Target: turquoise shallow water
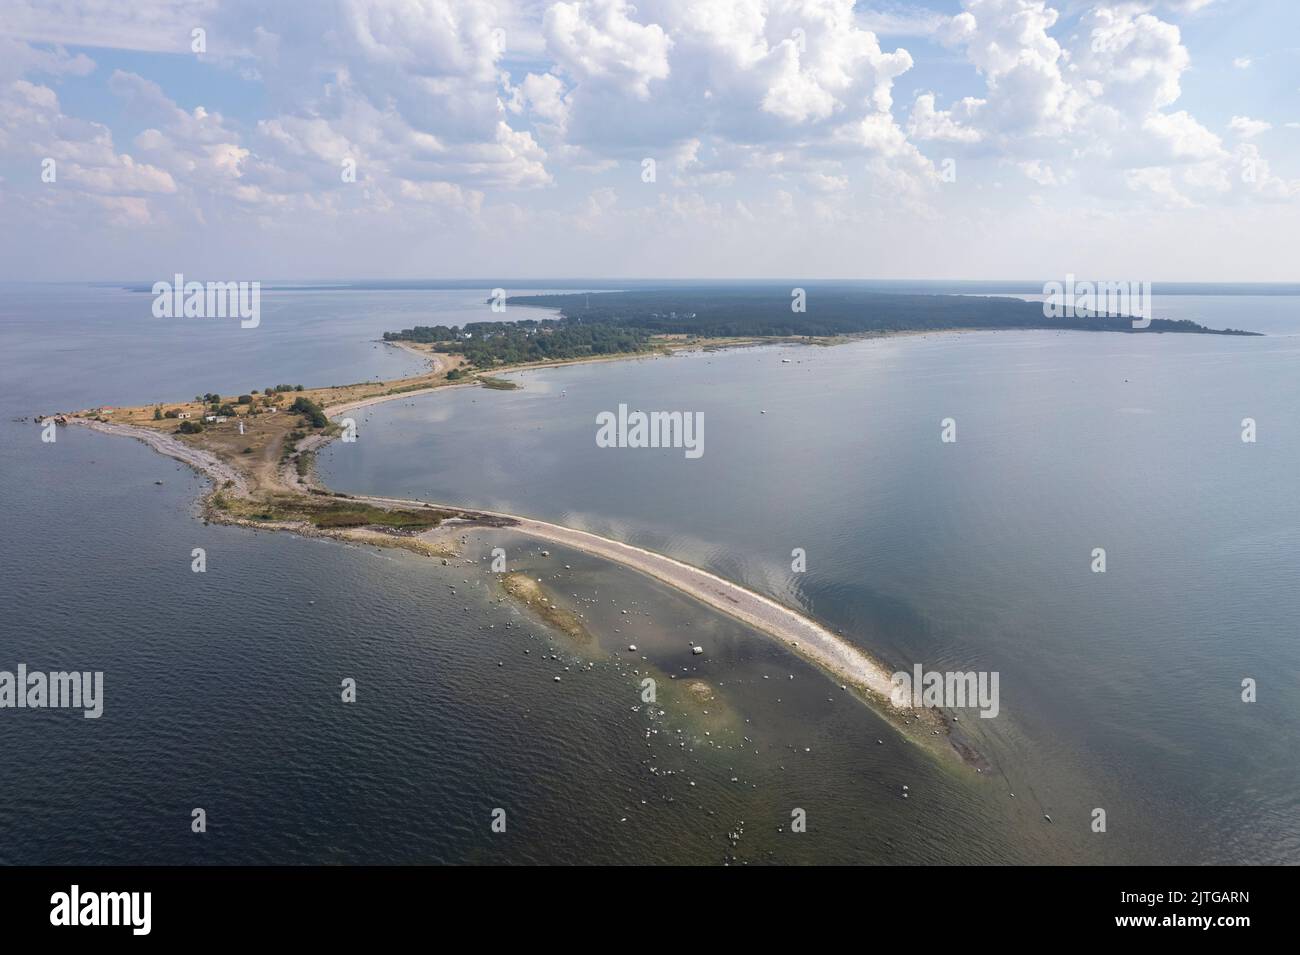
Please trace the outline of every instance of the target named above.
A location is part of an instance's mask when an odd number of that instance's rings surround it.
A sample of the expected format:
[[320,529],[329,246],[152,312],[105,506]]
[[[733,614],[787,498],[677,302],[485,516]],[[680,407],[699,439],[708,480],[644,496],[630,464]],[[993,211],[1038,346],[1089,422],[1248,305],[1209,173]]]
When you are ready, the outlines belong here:
[[[7,609],[0,665],[105,670],[106,716],[0,711],[0,857],[7,862],[609,861],[1300,862],[1295,749],[1300,657],[1293,642],[1300,526],[1296,502],[1299,340],[983,333],[810,349],[770,348],[519,374],[520,392],[465,390],[368,409],[356,445],[330,447],[321,468],[333,486],[496,507],[587,527],[695,562],[798,606],[898,665],[999,670],[1003,711],[996,720],[968,721],[996,768],[986,778],[933,761],[818,674],[756,634],[628,571],[498,532],[473,536],[465,555],[476,560],[497,545],[589,620],[593,643],[572,644],[499,598],[483,565],[451,567],[388,552],[203,525],[190,506],[201,482],[143,446],[69,428],[52,448],[12,416],[111,399],[123,403],[265,380],[323,383],[399,373],[411,360],[370,340],[380,332],[450,312],[477,317],[477,292],[288,293],[265,339],[234,329],[192,329],[163,348],[122,292],[77,292],[66,300],[2,299],[5,517],[0,564]],[[596,448],[594,414],[618,404],[705,412],[705,456]],[[653,672],[668,689],[653,711],[640,701],[640,679]],[[1273,297],[1267,321],[1285,331],[1296,300]],[[675,680],[704,679],[713,697],[695,702]],[[188,832],[193,806],[209,810],[207,837]],[[1238,701],[1242,676],[1259,679],[1259,703]],[[1108,548],[1107,574],[1087,570],[1092,547]],[[338,701],[343,676],[359,680],[357,704]],[[190,573],[193,546],[208,549],[209,573]],[[939,419],[957,419],[957,444],[939,442]],[[1260,442],[1242,445],[1239,423],[1257,418]],[[808,810],[809,832],[789,832],[791,809]],[[1107,809],[1108,833],[1088,832],[1091,810]],[[494,807],[510,815],[505,836],[488,831]],[[808,572],[790,573],[792,548],[807,550]]]

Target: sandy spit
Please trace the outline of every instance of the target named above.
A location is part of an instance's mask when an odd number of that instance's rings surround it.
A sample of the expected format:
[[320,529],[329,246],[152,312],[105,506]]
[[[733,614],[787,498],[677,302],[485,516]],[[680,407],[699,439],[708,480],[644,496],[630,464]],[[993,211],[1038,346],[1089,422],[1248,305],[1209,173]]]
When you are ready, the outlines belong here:
[[[386,507],[438,507],[507,522],[513,530],[607,559],[644,573],[782,642],[788,648],[837,678],[892,706],[890,670],[850,642],[787,606],[694,566],[648,550],[586,532],[520,516],[420,501],[350,494],[351,499]],[[191,447],[171,436],[146,429],[73,418],[68,420],[106,433],[137,438],[161,453],[183,462],[215,479],[219,487],[232,480],[241,495],[249,493],[245,480],[231,467],[210,453]],[[325,413],[331,418],[371,405],[418,396],[460,385],[441,386],[367,398],[325,408]],[[309,485],[286,471],[280,475],[293,490],[303,491]],[[322,434],[298,445],[300,450],[317,449],[330,439]],[[435,537],[446,531],[438,527],[421,536]],[[441,360],[430,355],[431,364],[440,370]]]
[[[786,647],[841,680],[891,704],[891,671],[847,640],[783,604],[696,567],[658,553],[576,529],[505,513],[456,508],[464,513],[508,520],[510,529],[607,559],[644,573],[683,592],[713,608],[781,641]],[[379,506],[424,507],[428,502],[355,495],[355,499]],[[432,538],[447,532],[440,528],[424,533]],[[449,504],[431,506],[451,508]]]
[[[474,510],[420,501],[352,494],[351,499],[386,507],[420,508],[430,505],[509,522],[512,530],[611,560],[666,583],[711,607],[781,641],[788,648],[844,682],[849,683],[885,702],[890,700],[890,671],[850,642],[794,610],[764,596],[694,566],[648,550],[583,531],[525,517],[497,512]],[[220,486],[231,480],[239,493],[248,493],[242,475],[211,453],[189,446],[171,435],[143,428],[73,418],[68,421],[108,434],[134,438],[212,478]],[[371,403],[408,396],[414,392],[371,399]],[[425,533],[432,537],[444,532],[436,529]]]
[[654,552],[578,530],[524,518],[516,518],[518,531],[614,561],[649,575],[754,628],[780,640],[790,649],[847,683],[851,683],[883,700],[889,700],[892,688],[889,670],[848,641],[803,615],[769,598],[696,567]]

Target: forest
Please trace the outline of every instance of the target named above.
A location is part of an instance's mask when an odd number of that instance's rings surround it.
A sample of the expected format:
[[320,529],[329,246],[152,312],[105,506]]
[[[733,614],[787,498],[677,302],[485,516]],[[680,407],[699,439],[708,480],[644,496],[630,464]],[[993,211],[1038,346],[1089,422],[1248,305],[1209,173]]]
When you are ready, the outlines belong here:
[[1135,329],[1129,316],[1083,315],[1070,318],[1048,318],[1041,303],[1008,297],[884,293],[847,285],[811,285],[804,290],[801,312],[789,286],[749,285],[514,296],[506,300],[507,306],[557,310],[561,317],[472,323],[461,326],[419,326],[383,334],[384,340],[431,344],[436,351],[463,354],[474,368],[645,351],[655,336],[669,335],[708,338],[759,337],[827,337],[880,332],[961,329],[1062,329],[1140,333],[1159,332],[1243,335],[1255,334],[1232,329],[1213,330],[1188,320],[1153,319],[1147,328]]
[[1009,297],[883,293],[852,285],[810,284],[805,289],[804,312],[794,312],[792,290],[789,285],[757,284],[570,294],[545,294],[509,297],[506,304],[557,309],[565,320],[633,327],[657,334],[683,334],[707,337],[792,336],[828,336],[880,331],[929,330],[965,328],[1011,329],[1026,328],[1231,334],[1253,334],[1234,330],[1216,332],[1190,321],[1153,320],[1148,329],[1134,330],[1128,316],[1045,317],[1042,304]]
[[418,326],[398,332],[385,332],[383,338],[387,341],[405,341],[432,344],[435,351],[461,353],[475,368],[488,368],[499,365],[637,352],[648,348],[650,331],[608,322],[591,322],[563,318],[555,319],[468,323],[464,326]]

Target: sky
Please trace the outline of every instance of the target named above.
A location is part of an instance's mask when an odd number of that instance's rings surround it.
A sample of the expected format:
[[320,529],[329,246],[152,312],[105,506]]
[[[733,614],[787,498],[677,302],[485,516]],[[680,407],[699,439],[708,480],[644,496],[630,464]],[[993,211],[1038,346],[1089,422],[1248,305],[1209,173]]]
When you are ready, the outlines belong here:
[[355,0],[274,3],[231,0],[0,0],[0,280],[153,281],[181,272],[199,280],[642,277],[889,278],[1300,281],[1300,3],[1295,0],[926,0]]

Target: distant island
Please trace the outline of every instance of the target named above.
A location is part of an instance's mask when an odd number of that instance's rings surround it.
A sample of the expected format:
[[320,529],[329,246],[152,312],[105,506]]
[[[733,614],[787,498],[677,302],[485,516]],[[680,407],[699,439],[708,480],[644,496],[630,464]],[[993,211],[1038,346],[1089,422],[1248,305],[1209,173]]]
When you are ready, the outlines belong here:
[[1249,336],[1257,333],[1233,329],[1215,330],[1188,320],[1152,319],[1148,327],[1135,330],[1130,316],[1094,314],[1057,318],[1045,316],[1043,304],[1010,297],[884,293],[847,285],[812,285],[806,291],[806,311],[794,312],[789,289],[767,285],[652,289],[510,296],[505,305],[558,310],[560,318],[475,322],[460,326],[419,326],[383,334],[386,341],[424,344],[439,352],[459,354],[474,368],[651,351],[674,339],[701,340],[769,339],[822,340],[924,331],[1036,329],[1123,332],[1132,334],[1171,333]]

